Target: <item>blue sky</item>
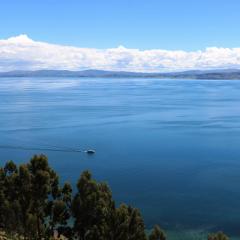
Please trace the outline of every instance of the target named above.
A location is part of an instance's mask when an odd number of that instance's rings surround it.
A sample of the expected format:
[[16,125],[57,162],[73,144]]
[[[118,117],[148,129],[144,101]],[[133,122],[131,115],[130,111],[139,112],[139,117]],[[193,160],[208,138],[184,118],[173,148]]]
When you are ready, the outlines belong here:
[[38,1],[28,0],[3,0],[0,4],[0,39],[4,39],[21,34],[26,34],[31,38],[35,40],[67,45],[72,45],[81,47],[100,48],[111,48],[122,45],[128,48],[182,50],[190,51],[202,49],[213,46],[220,47],[239,47],[240,33],[240,0],[234,0],[154,0],[63,0],[42,0]]
[[21,70],[56,69],[74,70],[93,69],[131,71],[154,72],[181,71],[199,69],[203,70],[216,69],[240,68],[240,0],[120,0],[31,0],[1,0],[0,5],[0,71]]

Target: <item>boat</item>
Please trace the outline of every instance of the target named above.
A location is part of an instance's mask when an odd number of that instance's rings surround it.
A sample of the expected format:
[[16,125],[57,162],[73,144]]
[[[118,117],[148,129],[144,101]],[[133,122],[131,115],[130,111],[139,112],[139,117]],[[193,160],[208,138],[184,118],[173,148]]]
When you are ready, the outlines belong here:
[[88,154],[95,154],[95,150],[91,149],[84,151]]

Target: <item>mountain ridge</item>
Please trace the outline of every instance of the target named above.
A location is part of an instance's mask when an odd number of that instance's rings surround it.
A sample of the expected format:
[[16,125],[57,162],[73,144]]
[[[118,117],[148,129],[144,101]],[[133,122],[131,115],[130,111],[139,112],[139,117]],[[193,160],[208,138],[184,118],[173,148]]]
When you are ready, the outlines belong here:
[[240,79],[240,69],[228,69],[220,70],[222,69],[208,70],[193,70],[178,72],[153,73],[118,71],[110,71],[102,70],[88,69],[86,70],[77,71],[63,70],[40,70],[30,71],[20,70],[4,72],[0,72],[0,78],[7,77],[77,77],[82,78],[80,77],[109,78],[164,78],[185,79],[236,79]]

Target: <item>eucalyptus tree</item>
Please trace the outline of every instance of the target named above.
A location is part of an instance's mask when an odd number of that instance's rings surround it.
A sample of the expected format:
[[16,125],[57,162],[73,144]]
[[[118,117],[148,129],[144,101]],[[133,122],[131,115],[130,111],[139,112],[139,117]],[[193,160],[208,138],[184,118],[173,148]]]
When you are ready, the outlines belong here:
[[89,239],[98,239],[100,240],[111,239],[109,235],[111,234],[111,220],[114,209],[114,203],[111,192],[109,188],[106,184],[102,183],[98,183],[92,179],[90,172],[86,171],[82,173],[82,174],[77,184],[77,192],[73,200],[72,207],[72,212],[74,219],[74,230],[78,238],[82,240]]
[[[4,167],[0,168],[0,230],[11,236],[17,236],[18,239],[35,240],[51,239],[55,231],[63,235],[70,240],[76,237],[80,240],[166,240],[166,236],[159,226],[155,226],[149,236],[147,236],[143,218],[139,210],[125,204],[116,207],[112,195],[111,191],[107,184],[99,182],[93,179],[90,171],[84,171],[81,175],[77,183],[77,190],[74,196],[71,184],[67,183],[60,187],[59,178],[55,171],[49,166],[47,157],[44,155],[34,155],[28,164],[23,164],[17,167],[12,161],[7,162]],[[221,232],[208,235],[208,240],[230,240],[227,236]]]
[[128,206],[124,204],[121,204],[119,208],[116,209],[115,221],[114,234],[114,240],[126,240],[124,239],[131,240],[146,240],[147,238],[145,231],[145,228],[143,219],[138,209]]
[[149,236],[149,240],[166,240],[166,236],[163,230],[157,225],[155,225],[152,231]]
[[2,167],[0,171],[0,175],[1,181],[0,179],[1,188],[0,195],[1,195],[0,199],[1,217],[2,224],[4,228],[7,233],[12,234],[22,231],[21,226],[21,220],[18,213],[20,209],[19,201],[18,200],[18,194],[19,192],[16,186],[17,185],[18,175],[18,170],[16,165],[15,165],[13,161],[8,161],[3,169]]
[[17,234],[25,239],[41,239],[53,235],[53,231],[59,228],[64,229],[70,216],[71,202],[71,196],[72,190],[70,184],[65,184],[62,189],[59,184],[58,176],[51,167],[50,167],[46,156],[42,155],[35,155],[28,164],[23,164],[18,167],[11,161],[7,162],[4,168],[0,168],[0,228],[3,228],[6,233],[13,234]]
[[219,233],[214,233],[209,235],[208,238],[208,240],[229,240],[228,236],[226,235],[222,232],[217,232]]

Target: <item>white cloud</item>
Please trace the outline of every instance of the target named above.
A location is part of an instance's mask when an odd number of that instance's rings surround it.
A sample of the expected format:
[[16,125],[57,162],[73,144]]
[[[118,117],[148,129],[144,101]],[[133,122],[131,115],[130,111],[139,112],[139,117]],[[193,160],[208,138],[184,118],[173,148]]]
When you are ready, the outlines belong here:
[[4,40],[0,40],[0,71],[21,70],[56,69],[76,70],[89,69],[119,70],[128,71],[156,72],[175,71],[198,69],[233,68],[240,68],[240,48],[217,48],[215,47],[207,48],[203,51],[194,51],[190,52],[182,51],[172,51],[157,49],[148,50],[130,49],[120,46],[116,48],[107,49],[82,48],[52,44],[42,42],[34,41],[26,35],[21,35]]

